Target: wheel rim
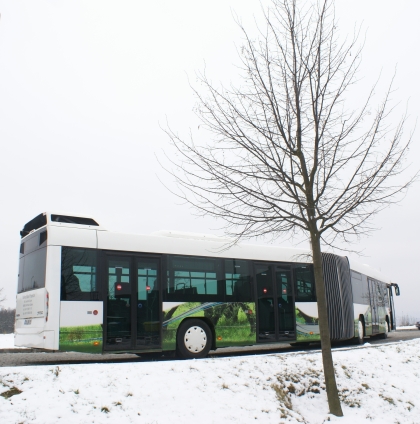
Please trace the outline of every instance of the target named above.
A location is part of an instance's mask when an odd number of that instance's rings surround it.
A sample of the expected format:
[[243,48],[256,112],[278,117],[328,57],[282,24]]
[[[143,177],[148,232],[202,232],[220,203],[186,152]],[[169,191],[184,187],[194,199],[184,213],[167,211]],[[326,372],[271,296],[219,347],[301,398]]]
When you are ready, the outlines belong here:
[[188,329],[185,333],[184,338],[184,344],[187,350],[192,353],[198,353],[202,352],[205,348],[207,343],[207,336],[205,331],[201,327],[197,326],[193,326]]
[[363,341],[363,324],[360,320],[358,324],[359,340]]

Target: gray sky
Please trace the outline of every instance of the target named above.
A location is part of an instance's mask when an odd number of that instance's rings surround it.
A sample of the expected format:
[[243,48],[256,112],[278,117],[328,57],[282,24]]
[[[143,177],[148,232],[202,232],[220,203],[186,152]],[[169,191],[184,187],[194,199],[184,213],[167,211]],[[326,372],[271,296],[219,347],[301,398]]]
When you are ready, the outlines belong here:
[[[160,128],[168,121],[172,128],[184,133],[198,125],[193,113],[194,101],[188,81],[195,85],[195,73],[204,69],[213,81],[235,82],[236,48],[241,45],[241,35],[232,17],[236,13],[251,32],[260,15],[260,2],[248,0],[215,0],[211,2],[162,0],[153,2],[125,1],[0,1],[0,138],[1,144],[0,173],[2,240],[0,247],[1,268],[0,283],[7,297],[4,307],[14,307],[20,237],[19,232],[24,223],[43,211],[75,212],[92,216],[109,229],[122,232],[147,233],[162,229],[195,232],[217,233],[220,224],[209,218],[194,218],[189,207],[182,205],[160,184],[158,176],[170,184],[154,157],[169,147],[167,137]],[[416,0],[352,0],[338,0],[337,15],[343,35],[352,31],[355,23],[363,23],[367,36],[358,88],[362,97],[382,72],[378,93],[387,85],[397,65],[394,99],[402,113],[408,100],[411,119],[407,131],[414,127],[420,105],[419,62],[418,55],[420,2]],[[357,260],[376,267],[400,284],[402,295],[396,301],[397,315],[407,314],[419,319],[419,274],[414,266],[420,260],[418,215],[420,186],[415,185],[401,204],[382,213],[374,222],[380,230],[350,248],[364,251],[365,256]],[[420,146],[416,135],[410,157],[413,168],[420,168]],[[292,243],[277,241],[285,246]]]

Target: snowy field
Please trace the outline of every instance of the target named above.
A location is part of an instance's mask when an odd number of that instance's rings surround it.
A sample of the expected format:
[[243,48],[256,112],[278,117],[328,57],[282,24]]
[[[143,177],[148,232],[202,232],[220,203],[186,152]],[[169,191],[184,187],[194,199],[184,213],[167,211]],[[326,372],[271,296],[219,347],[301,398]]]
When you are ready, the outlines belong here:
[[[322,423],[326,422],[347,424],[364,423],[420,423],[420,339],[373,347],[369,344],[351,349],[335,350],[333,354],[345,418],[339,418],[329,415],[323,382],[320,352],[294,353],[207,359],[190,361],[170,361],[139,363],[11,367],[0,368],[0,423],[112,423],[242,423]],[[2,344],[6,344],[4,335],[0,340]]]
[[0,334],[0,349],[16,349],[19,347],[15,347],[14,344],[14,335],[13,333],[11,334]]
[[408,326],[401,326],[397,327],[397,330],[402,330],[400,331],[407,330],[417,330],[417,329],[416,325],[412,325]]

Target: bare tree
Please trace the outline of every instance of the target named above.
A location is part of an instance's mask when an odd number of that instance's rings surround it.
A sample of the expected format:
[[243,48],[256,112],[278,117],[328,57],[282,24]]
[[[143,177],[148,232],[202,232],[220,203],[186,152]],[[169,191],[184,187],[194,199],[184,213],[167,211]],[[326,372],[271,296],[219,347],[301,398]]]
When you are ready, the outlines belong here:
[[330,411],[333,415],[342,416],[332,359],[320,244],[333,245],[339,240],[349,241],[352,237],[366,234],[372,230],[371,218],[389,204],[397,201],[416,176],[401,181],[400,175],[405,171],[404,162],[411,139],[410,134],[404,142],[403,132],[406,115],[392,128],[385,122],[391,110],[389,106],[390,87],[376,110],[372,111],[371,104],[373,92],[367,93],[359,111],[346,111],[344,96],[355,82],[361,54],[357,31],[351,39],[340,43],[332,0],[309,2],[297,0],[273,0],[272,6],[265,12],[265,29],[253,40],[239,22],[245,42],[240,51],[242,79],[238,87],[216,88],[204,74],[199,78],[204,91],[194,90],[198,98],[198,114],[202,127],[209,131],[211,140],[199,144],[192,135],[187,141],[169,128],[167,132],[175,149],[175,156],[170,158],[173,165],[172,172],[180,186],[179,195],[201,212],[225,220],[225,231],[236,240],[269,234],[274,239],[285,234],[303,233],[310,240],[316,287],[325,381]]
[[6,297],[4,296],[2,296],[3,288],[0,288],[0,304],[6,300]]
[[0,334],[9,334],[14,332],[15,315],[16,309],[12,309],[8,308],[10,309],[0,309]]

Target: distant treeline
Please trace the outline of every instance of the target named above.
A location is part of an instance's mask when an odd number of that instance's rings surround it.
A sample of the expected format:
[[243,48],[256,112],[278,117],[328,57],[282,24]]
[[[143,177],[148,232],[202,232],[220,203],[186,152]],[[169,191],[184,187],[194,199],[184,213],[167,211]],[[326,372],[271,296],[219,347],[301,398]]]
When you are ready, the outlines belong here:
[[402,315],[398,317],[397,318],[397,325],[402,326],[410,326],[415,325],[415,323],[419,320],[415,318],[415,317],[407,315]]
[[6,334],[13,333],[14,331],[15,314],[16,310],[14,309],[1,309],[0,312],[0,334]]

